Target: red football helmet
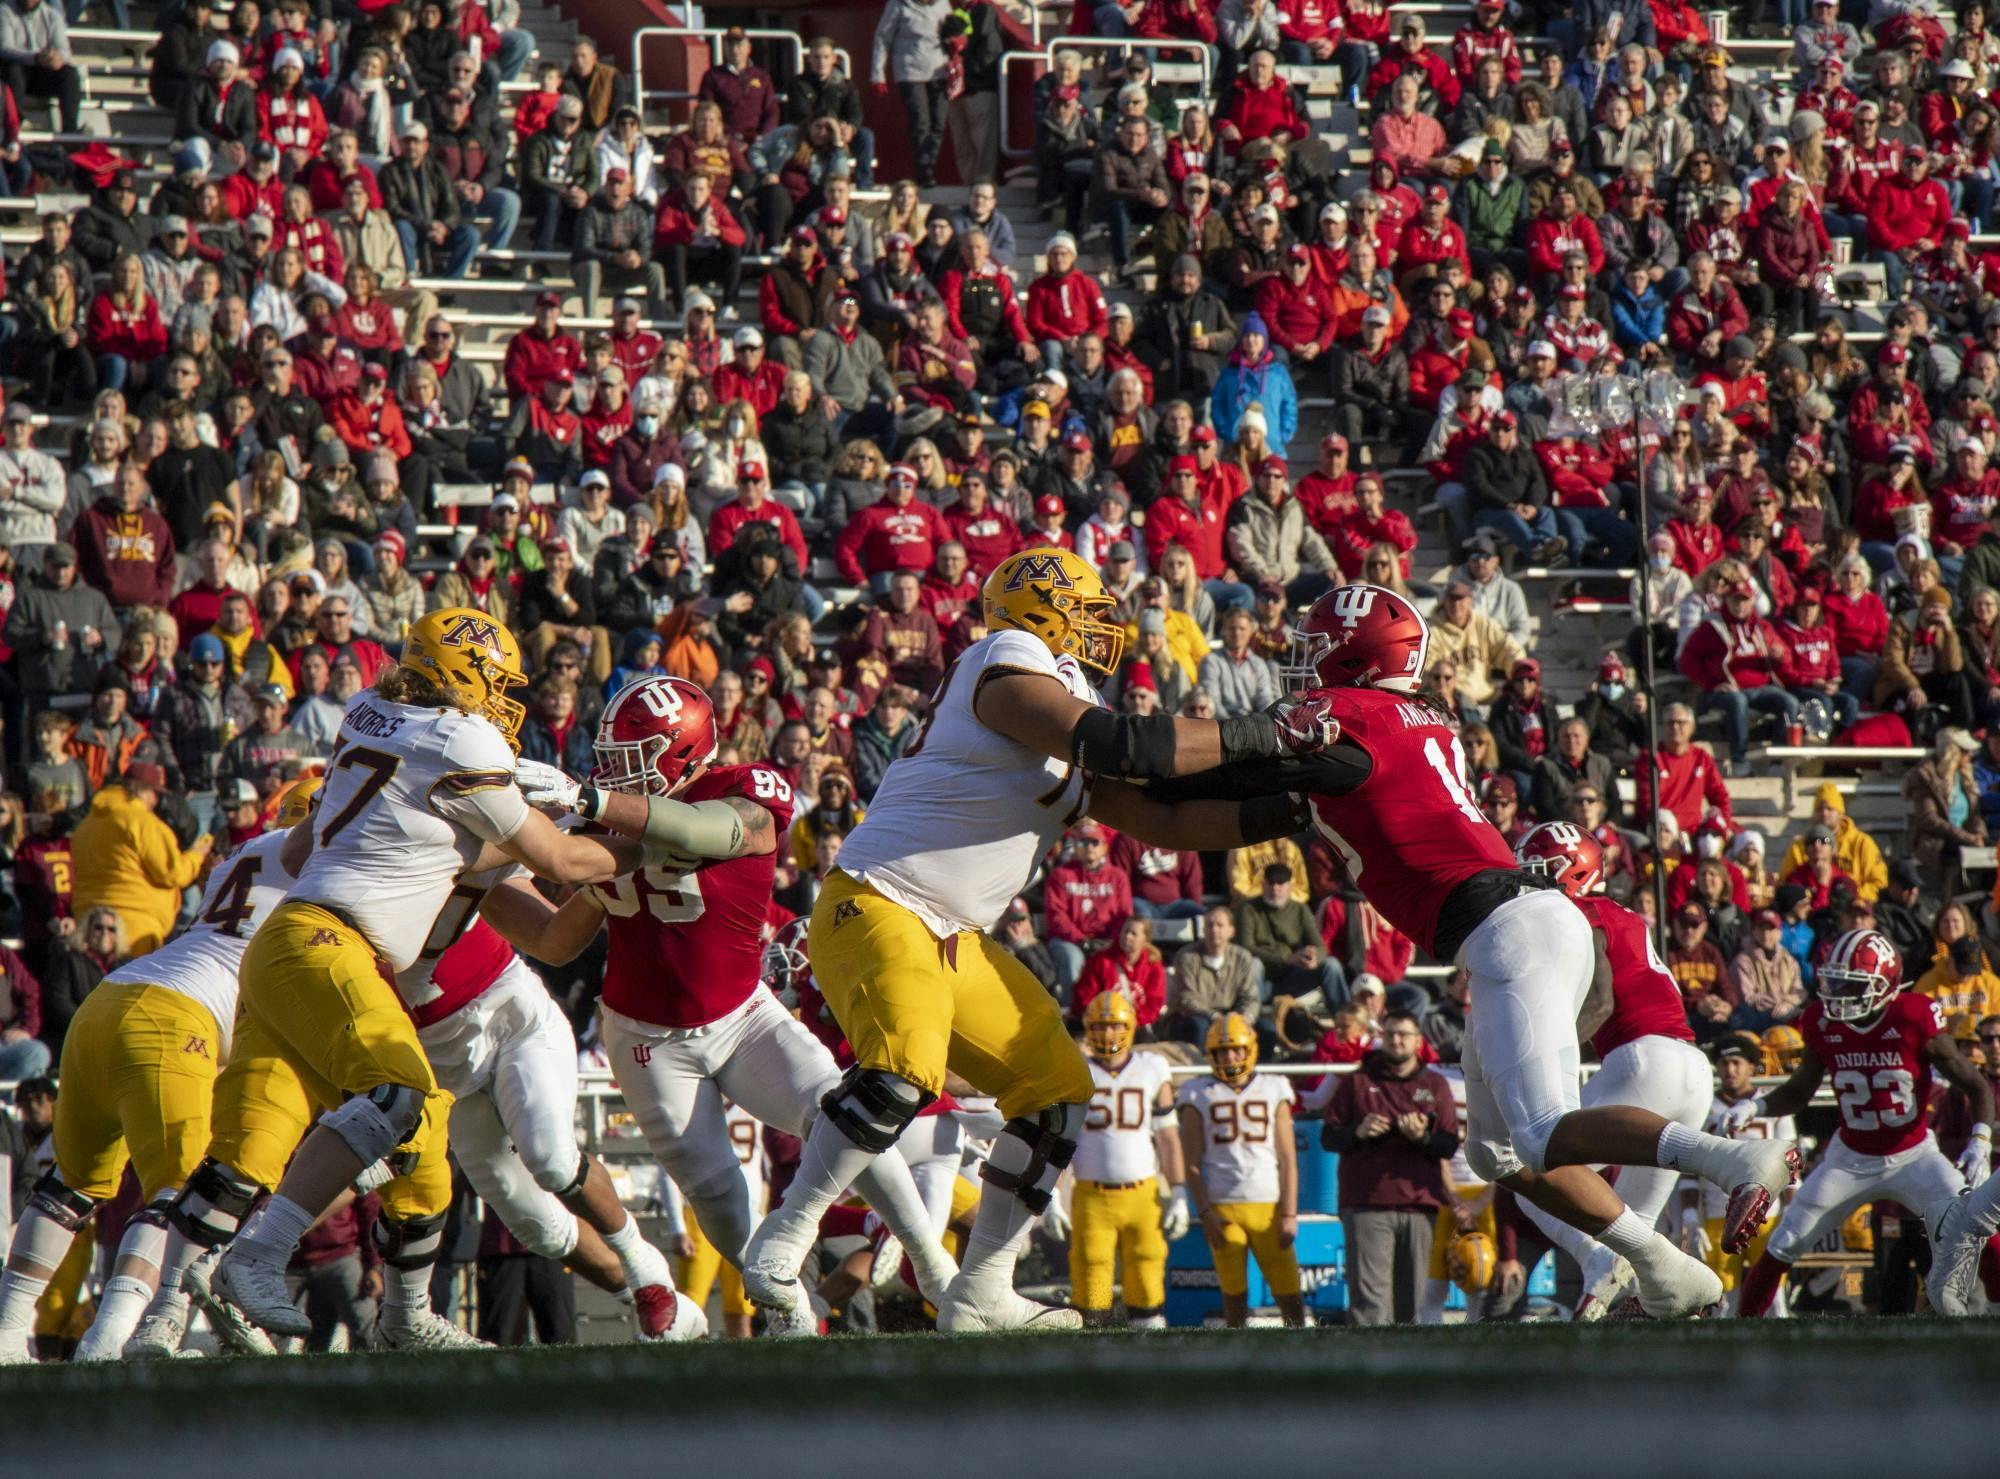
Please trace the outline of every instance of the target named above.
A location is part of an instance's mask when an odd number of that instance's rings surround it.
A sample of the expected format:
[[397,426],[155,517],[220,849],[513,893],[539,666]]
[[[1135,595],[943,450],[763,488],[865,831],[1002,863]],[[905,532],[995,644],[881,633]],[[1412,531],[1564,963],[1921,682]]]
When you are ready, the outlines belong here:
[[1290,658],[1280,668],[1290,692],[1325,687],[1371,687],[1405,693],[1417,693],[1425,672],[1428,649],[1428,625],[1410,602],[1387,588],[1355,582],[1327,591],[1292,630]]
[[600,718],[595,743],[596,766],[591,775],[592,783],[608,790],[664,796],[670,794],[693,767],[711,762],[717,751],[717,731],[711,701],[699,686],[682,678],[651,676],[631,681],[614,696]]
[[1515,844],[1514,853],[1524,870],[1554,879],[1572,899],[1604,892],[1604,849],[1597,839],[1573,822],[1544,822]]
[[1894,945],[1883,935],[1872,930],[1854,930],[1837,937],[1818,971],[1816,991],[1828,1019],[1843,1022],[1863,1021],[1878,1014],[1900,990],[1900,960]]
[[799,1002],[799,988],[805,984],[809,972],[808,945],[809,917],[801,917],[792,920],[778,930],[765,946],[760,973],[762,982],[790,1009],[796,1009]]

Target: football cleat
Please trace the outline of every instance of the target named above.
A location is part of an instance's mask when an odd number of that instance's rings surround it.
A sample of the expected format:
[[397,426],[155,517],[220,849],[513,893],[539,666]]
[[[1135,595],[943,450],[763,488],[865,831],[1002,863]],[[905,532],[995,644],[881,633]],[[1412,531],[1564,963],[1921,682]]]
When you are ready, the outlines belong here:
[[810,1339],[820,1336],[831,1309],[816,1292],[805,1291],[803,1300],[788,1310],[762,1308],[765,1319],[765,1336],[776,1339]]
[[[1659,1266],[1649,1271],[1634,1267],[1637,1302],[1645,1317],[1658,1320],[1697,1317],[1723,1297],[1724,1291],[1720,1277],[1704,1263],[1673,1250],[1673,1257],[1662,1259]],[[1629,1301],[1619,1300],[1621,1306]]]
[[1082,1312],[1069,1307],[1045,1305],[1005,1289],[997,1296],[981,1296],[961,1278],[955,1279],[938,1305],[937,1328],[945,1333],[982,1333],[1006,1331],[1052,1332],[1083,1329]]
[[155,1299],[145,1312],[123,1350],[124,1359],[131,1361],[169,1360],[178,1354],[185,1336],[190,1310],[188,1298],[183,1295]]
[[1931,1265],[1924,1286],[1935,1313],[1956,1319],[1971,1314],[1972,1291],[1976,1285],[1981,1254],[1987,1239],[1968,1224],[1968,1192],[1962,1191],[1931,1206],[1924,1214],[1931,1251]]
[[430,1310],[425,1310],[391,1324],[379,1317],[370,1333],[369,1343],[373,1349],[400,1351],[464,1351],[493,1349],[491,1345]]
[[1584,1291],[1572,1316],[1573,1322],[1594,1322],[1604,1320],[1636,1278],[1635,1270],[1628,1260],[1605,1248],[1592,1254],[1584,1271]]
[[1801,1163],[1796,1143],[1786,1141],[1754,1140],[1728,1143],[1743,1163],[1742,1174],[1732,1177],[1720,1246],[1726,1254],[1742,1254],[1767,1218],[1778,1194],[1795,1182]]
[[900,1282],[904,1250],[899,1238],[884,1229],[875,1247],[870,1272],[870,1286],[878,1291],[893,1287]]
[[669,1284],[648,1284],[634,1293],[634,1312],[639,1341],[647,1343],[668,1343],[694,1341],[706,1336],[709,1328],[704,1312],[689,1299],[681,1295]]
[[[199,1259],[183,1273],[183,1288],[194,1307],[200,1310],[224,1351],[229,1354],[266,1357],[276,1355],[278,1349],[266,1334],[226,1301],[216,1296],[211,1286],[216,1256],[210,1255]],[[184,1335],[187,1313],[184,1306],[179,1315],[181,1328]],[[159,1354],[173,1355],[171,1350]],[[127,1355],[131,1354],[128,1340]]]
[[30,1347],[31,1331],[24,1329],[0,1332],[0,1366],[31,1364],[35,1359]]
[[260,1329],[273,1334],[305,1336],[311,1332],[310,1320],[293,1302],[284,1277],[284,1265],[261,1255],[250,1245],[239,1241],[227,1250],[213,1271],[211,1298],[217,1303],[227,1300]]

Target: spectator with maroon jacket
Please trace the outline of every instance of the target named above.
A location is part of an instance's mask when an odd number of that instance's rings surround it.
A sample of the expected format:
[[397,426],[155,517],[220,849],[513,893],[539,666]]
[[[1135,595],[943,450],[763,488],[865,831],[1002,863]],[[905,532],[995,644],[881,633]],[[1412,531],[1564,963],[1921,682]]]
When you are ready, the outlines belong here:
[[1800,702],[1780,683],[1786,646],[1771,622],[1756,613],[1756,588],[1747,580],[1739,580],[1724,591],[1722,611],[1705,619],[1684,642],[1678,661],[1679,670],[1703,691],[1702,709],[1721,709],[1728,729],[1733,773],[1746,774],[1750,711],[1772,714],[1783,727],[1797,720]]
[[1153,1041],[1153,1026],[1166,1006],[1167,976],[1160,950],[1152,943],[1150,922],[1136,915],[1124,919],[1115,943],[1090,955],[1076,983],[1067,1014],[1077,1022],[1093,998],[1109,990],[1124,994],[1136,1010],[1139,1041]]
[[1442,1075],[1422,1063],[1424,1040],[1418,1018],[1405,1011],[1388,1011],[1381,1021],[1381,1048],[1363,1058],[1358,1072],[1330,1076],[1320,1143],[1339,1154],[1339,1211],[1344,1231],[1350,1319],[1359,1325],[1410,1324],[1421,1314],[1437,1212],[1446,1204],[1441,1165],[1456,1153],[1461,1138],[1452,1088]]
[[1636,791],[1633,818],[1635,828],[1648,828],[1656,801],[1673,814],[1683,833],[1691,836],[1707,816],[1716,816],[1726,823],[1731,820],[1731,800],[1719,767],[1706,747],[1694,743],[1694,712],[1687,704],[1677,702],[1666,707],[1661,716],[1662,738],[1659,751],[1641,750],[1635,763]]
[[856,583],[868,583],[878,596],[887,590],[890,575],[907,569],[921,576],[933,565],[937,548],[952,538],[949,527],[935,506],[916,501],[917,473],[909,465],[898,463],[889,468],[882,500],[854,514],[835,542],[835,559],[843,579]]
[[1668,314],[1668,341],[1675,354],[1685,360],[1694,360],[1699,368],[1715,369],[1721,366],[1724,345],[1748,329],[1749,315],[1734,285],[1718,269],[1715,257],[1709,252],[1697,252],[1688,259],[1689,283],[1671,302]]
[[969,568],[967,553],[963,545],[953,538],[937,544],[935,561],[924,577],[920,592],[920,602],[932,615],[941,631],[950,635],[966,617],[984,634],[982,578]]
[[938,624],[921,602],[921,577],[915,570],[901,570],[890,575],[886,603],[876,607],[863,629],[862,647],[882,655],[888,661],[891,680],[925,693],[933,692],[942,678],[945,661],[943,639]]
[[1064,860],[1049,870],[1044,892],[1045,940],[1058,965],[1059,995],[1067,1000],[1083,971],[1088,954],[1113,946],[1133,909],[1130,878],[1109,862],[1109,840],[1100,824],[1086,816],[1068,831]]
[[705,69],[697,93],[697,101],[715,104],[720,110],[725,131],[746,148],[776,129],[780,124],[778,90],[769,72],[751,61],[751,41],[741,26],[731,26],[722,37],[722,64]]
[[1203,878],[1198,853],[1154,846],[1125,833],[1119,833],[1110,846],[1110,863],[1129,877],[1133,912],[1144,919],[1198,919],[1203,913]]
[[169,524],[150,503],[150,490],[144,469],[134,461],[121,467],[114,489],[101,497],[76,519],[70,540],[76,547],[79,579],[103,592],[122,619],[136,605],[164,608],[170,601],[176,579],[176,546]]

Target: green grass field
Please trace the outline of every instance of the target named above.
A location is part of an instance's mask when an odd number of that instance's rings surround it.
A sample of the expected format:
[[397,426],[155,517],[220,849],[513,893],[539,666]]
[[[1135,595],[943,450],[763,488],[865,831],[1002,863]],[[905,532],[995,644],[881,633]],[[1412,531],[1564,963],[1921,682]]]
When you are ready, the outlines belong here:
[[185,1360],[160,1366],[15,1369],[0,1372],[0,1472],[30,1474],[37,1459],[72,1473],[123,1472],[186,1448],[190,1435],[209,1430],[214,1463],[240,1472],[277,1464],[285,1474],[492,1475],[620,1470],[724,1475],[988,1475],[1048,1479],[1102,1466],[1148,1475],[1197,1472],[1396,1473],[1687,1475],[1729,1467],[1753,1476],[1858,1474],[1864,1465],[1921,1465],[1927,1475],[2000,1475],[2000,1442],[1991,1419],[2000,1395],[2000,1321],[1946,1322],[1904,1319],[1679,1325],[1539,1325],[1409,1330],[1088,1335],[1031,1339],[908,1337],[654,1348],[604,1346],[425,1357],[385,1355],[261,1361]]

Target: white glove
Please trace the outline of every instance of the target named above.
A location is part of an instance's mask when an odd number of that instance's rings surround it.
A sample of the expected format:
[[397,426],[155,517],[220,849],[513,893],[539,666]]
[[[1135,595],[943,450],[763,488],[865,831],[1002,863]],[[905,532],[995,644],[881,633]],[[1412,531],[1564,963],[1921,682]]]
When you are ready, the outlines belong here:
[[569,777],[557,767],[526,759],[516,759],[515,780],[528,803],[535,808],[568,812],[575,809],[582,789],[581,783]]
[[1712,1243],[1698,1206],[1690,1205],[1682,1209],[1680,1242],[1683,1250],[1693,1257],[1706,1258],[1712,1250]]
[[1161,1228],[1163,1235],[1169,1243],[1177,1241],[1187,1233],[1192,1222],[1190,1201],[1185,1185],[1179,1185],[1172,1188],[1171,1195],[1163,1207]]
[[1724,1112],[1719,1132],[1723,1138],[1736,1138],[1747,1125],[1762,1116],[1763,1104],[1761,1096],[1754,1096],[1750,1098],[1732,1102]]
[[1070,1218],[1059,1197],[1052,1196],[1048,1207],[1042,1216],[1040,1226],[1043,1233],[1054,1241],[1068,1242],[1071,1232]]
[[1967,1146],[1956,1162],[1957,1168],[1963,1176],[1969,1188],[1978,1188],[1991,1174],[1991,1136],[1987,1126],[1977,1126]]

